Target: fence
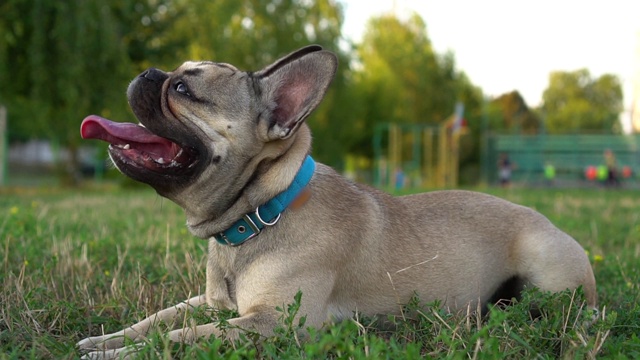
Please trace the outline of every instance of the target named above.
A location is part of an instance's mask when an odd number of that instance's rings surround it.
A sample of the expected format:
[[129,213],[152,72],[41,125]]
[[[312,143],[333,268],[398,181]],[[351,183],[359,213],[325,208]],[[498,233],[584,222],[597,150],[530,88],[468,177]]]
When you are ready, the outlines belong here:
[[555,171],[554,181],[569,185],[588,182],[586,170],[601,167],[605,165],[604,153],[607,148],[616,156],[618,172],[622,175],[623,168],[626,182],[637,182],[640,168],[640,135],[535,135],[531,136],[519,135],[492,135],[487,138],[487,158],[484,168],[491,183],[497,182],[498,172],[498,160],[501,153],[506,153],[515,167],[513,173],[512,180],[530,185],[540,184],[549,180],[545,178],[545,166],[552,165]]

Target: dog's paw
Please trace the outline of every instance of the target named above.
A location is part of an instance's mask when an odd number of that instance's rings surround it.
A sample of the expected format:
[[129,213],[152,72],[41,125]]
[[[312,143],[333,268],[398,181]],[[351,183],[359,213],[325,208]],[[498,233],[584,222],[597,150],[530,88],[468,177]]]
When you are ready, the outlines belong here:
[[86,338],[76,343],[76,348],[82,352],[87,352],[91,350],[96,350],[101,342],[100,338],[102,338],[102,336],[95,336],[97,337],[92,337]]
[[131,359],[135,358],[135,356],[141,345],[132,345],[124,347],[115,349],[108,349],[91,351],[85,354],[80,358],[83,360],[97,360],[120,359]]
[[[600,310],[596,307],[590,307],[589,309],[590,313],[589,317],[583,321],[583,326],[587,328],[591,327],[595,323],[600,320],[604,320],[604,313],[601,316]],[[604,311],[604,307],[603,310]]]
[[124,346],[124,336],[117,334],[107,335],[97,336],[86,338],[77,343],[76,346],[81,352],[87,352],[97,350],[111,350],[120,348]]

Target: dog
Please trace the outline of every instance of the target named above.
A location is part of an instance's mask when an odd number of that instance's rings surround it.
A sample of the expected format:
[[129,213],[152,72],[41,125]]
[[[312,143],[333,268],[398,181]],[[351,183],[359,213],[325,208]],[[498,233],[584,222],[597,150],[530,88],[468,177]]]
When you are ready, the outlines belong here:
[[367,186],[352,182],[310,157],[311,133],[304,120],[320,103],[334,77],[338,64],[336,55],[317,46],[308,46],[289,54],[258,72],[244,72],[227,63],[186,62],[170,73],[150,67],[131,82],[127,91],[128,101],[140,124],[116,123],[92,114],[82,121],[81,137],[109,142],[109,154],[116,167],[127,176],[151,186],[160,194],[183,207],[191,234],[207,240],[206,293],[159,312],[117,333],[86,338],[77,344],[91,358],[112,358],[131,353],[124,340],[141,341],[159,322],[183,324],[178,318],[191,308],[206,304],[214,309],[236,309],[239,316],[228,321],[231,327],[223,333],[215,323],[179,328],[167,333],[171,341],[188,343],[212,335],[236,340],[245,329],[270,337],[281,315],[275,308],[290,303],[298,292],[303,293],[298,316],[306,316],[306,325],[319,328],[326,323],[352,317],[355,312],[369,316],[396,314],[416,294],[424,303],[438,300],[451,311],[482,307],[499,298],[511,299],[527,286],[553,292],[582,287],[589,307],[596,308],[596,283],[588,257],[577,242],[536,211],[483,193],[450,190],[395,197]]

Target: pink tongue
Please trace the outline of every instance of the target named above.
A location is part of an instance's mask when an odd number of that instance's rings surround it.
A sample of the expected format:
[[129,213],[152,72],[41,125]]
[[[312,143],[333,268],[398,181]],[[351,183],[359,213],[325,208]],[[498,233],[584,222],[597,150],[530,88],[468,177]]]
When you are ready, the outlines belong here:
[[96,139],[105,141],[113,145],[124,145],[129,144],[133,147],[138,149],[166,159],[170,159],[174,158],[181,148],[178,145],[165,138],[157,136],[144,127],[131,123],[120,123],[111,121],[96,115],[90,115],[85,118],[81,125],[81,136],[85,139]]
[[174,144],[170,141],[154,134],[145,128],[139,125],[131,123],[120,123],[111,121],[96,115],[90,115],[85,118],[81,125],[81,136],[85,139],[96,139],[105,141],[114,144],[125,144],[130,142],[145,143],[159,143],[160,145],[169,146]]

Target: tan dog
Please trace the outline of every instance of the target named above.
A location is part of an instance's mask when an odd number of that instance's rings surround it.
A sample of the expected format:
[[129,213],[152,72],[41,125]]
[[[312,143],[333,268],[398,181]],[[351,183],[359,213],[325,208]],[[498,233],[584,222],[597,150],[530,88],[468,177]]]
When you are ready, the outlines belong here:
[[[371,188],[348,181],[328,167],[310,160],[311,134],[304,120],[321,101],[336,71],[337,57],[315,45],[298,50],[258,72],[243,72],[228,64],[207,62],[187,62],[171,73],[149,68],[129,85],[128,100],[141,125],[114,123],[96,116],[87,116],[82,125],[82,136],[110,142],[109,152],[114,163],[124,174],[154,187],[158,193],[185,208],[188,229],[195,235],[209,240],[206,293],[162,311],[118,333],[88,338],[77,344],[92,357],[115,357],[132,351],[124,347],[124,337],[141,341],[158,322],[183,324],[176,318],[181,311],[206,303],[212,307],[237,309],[240,316],[229,323],[238,327],[224,334],[234,340],[244,328],[270,336],[280,316],[275,307],[291,303],[298,290],[303,293],[299,315],[307,315],[307,324],[315,327],[352,316],[357,311],[363,315],[396,314],[415,292],[424,303],[438,299],[451,310],[484,305],[501,298],[510,299],[526,286],[554,292],[583,286],[589,306],[596,306],[595,280],[587,256],[579,244],[535,211],[485,194],[463,191],[440,191],[396,198]],[[178,329],[169,333],[170,340],[192,342],[196,337],[222,336],[215,323]]]

